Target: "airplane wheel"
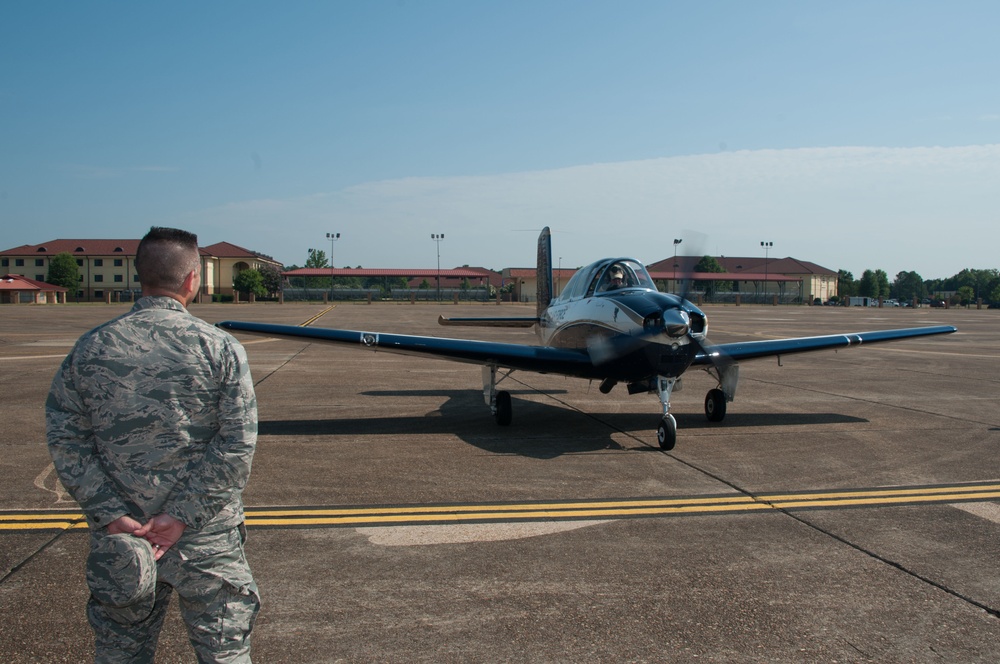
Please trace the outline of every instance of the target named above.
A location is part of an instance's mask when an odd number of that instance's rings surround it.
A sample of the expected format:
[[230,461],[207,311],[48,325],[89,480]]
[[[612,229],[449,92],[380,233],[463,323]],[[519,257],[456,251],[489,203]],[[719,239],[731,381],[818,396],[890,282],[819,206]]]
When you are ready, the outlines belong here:
[[510,424],[512,419],[512,402],[510,393],[506,391],[499,391],[496,395],[496,414],[495,416],[497,424],[501,426],[506,426]]
[[657,436],[660,446],[663,451],[671,451],[675,446],[677,433],[676,426],[676,422],[674,418],[671,414],[666,414],[661,420],[657,430]]
[[727,405],[725,395],[723,391],[719,389],[712,389],[707,393],[705,401],[705,412],[709,421],[715,422],[722,421],[726,415]]

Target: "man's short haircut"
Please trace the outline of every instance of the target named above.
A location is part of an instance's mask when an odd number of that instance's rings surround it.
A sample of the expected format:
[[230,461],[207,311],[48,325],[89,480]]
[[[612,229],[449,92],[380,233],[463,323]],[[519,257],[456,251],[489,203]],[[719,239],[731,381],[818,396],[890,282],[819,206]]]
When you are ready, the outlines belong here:
[[197,236],[184,230],[153,226],[140,242],[135,259],[135,267],[143,287],[162,289],[172,292],[179,292],[187,275],[193,270],[198,270],[200,259]]

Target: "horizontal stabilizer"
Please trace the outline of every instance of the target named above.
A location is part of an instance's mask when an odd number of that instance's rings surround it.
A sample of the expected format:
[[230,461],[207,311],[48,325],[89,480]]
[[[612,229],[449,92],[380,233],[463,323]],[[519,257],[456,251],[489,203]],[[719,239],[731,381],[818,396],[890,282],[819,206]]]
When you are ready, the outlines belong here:
[[449,317],[439,316],[438,321],[440,325],[447,326],[499,327],[507,327],[528,328],[538,323],[539,319],[535,317]]

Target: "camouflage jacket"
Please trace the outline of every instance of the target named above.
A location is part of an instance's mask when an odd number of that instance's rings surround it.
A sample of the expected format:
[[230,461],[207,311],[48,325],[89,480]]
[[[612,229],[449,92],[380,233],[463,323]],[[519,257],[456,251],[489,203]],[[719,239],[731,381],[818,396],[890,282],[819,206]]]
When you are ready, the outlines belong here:
[[244,349],[231,335],[188,313],[181,303],[167,297],[140,297],[131,311],[82,335],[55,375],[46,404],[47,445],[61,482],[82,508],[92,528],[100,528],[126,514],[142,520],[164,512],[203,532],[227,529],[243,521],[242,491],[249,477],[257,433],[256,399]]

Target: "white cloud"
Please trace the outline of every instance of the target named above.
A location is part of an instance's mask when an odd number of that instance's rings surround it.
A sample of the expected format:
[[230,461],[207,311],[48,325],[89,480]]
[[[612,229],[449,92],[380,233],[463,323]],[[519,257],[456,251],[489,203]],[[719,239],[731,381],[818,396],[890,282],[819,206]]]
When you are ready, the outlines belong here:
[[997,267],[998,213],[1000,206],[1000,144],[950,148],[934,147],[912,148],[845,147],[729,152],[486,176],[410,178],[367,183],[339,191],[292,199],[243,201],[194,213],[183,221],[203,234],[214,227],[222,240],[241,228],[244,244],[287,262],[303,263],[307,247],[323,247],[326,231],[343,233],[334,253],[336,265],[429,267],[437,255],[430,233],[445,233],[441,248],[442,266],[470,264],[496,268],[533,265],[536,231],[547,224],[554,231],[554,254],[567,266],[583,264],[607,254],[632,255],[649,262],[672,255],[672,240],[691,228],[707,236],[702,254],[758,255],[760,240],[774,241],[771,256],[790,256],[836,270],[885,269],[891,277],[901,270],[915,270],[926,278],[950,276],[965,267]]

